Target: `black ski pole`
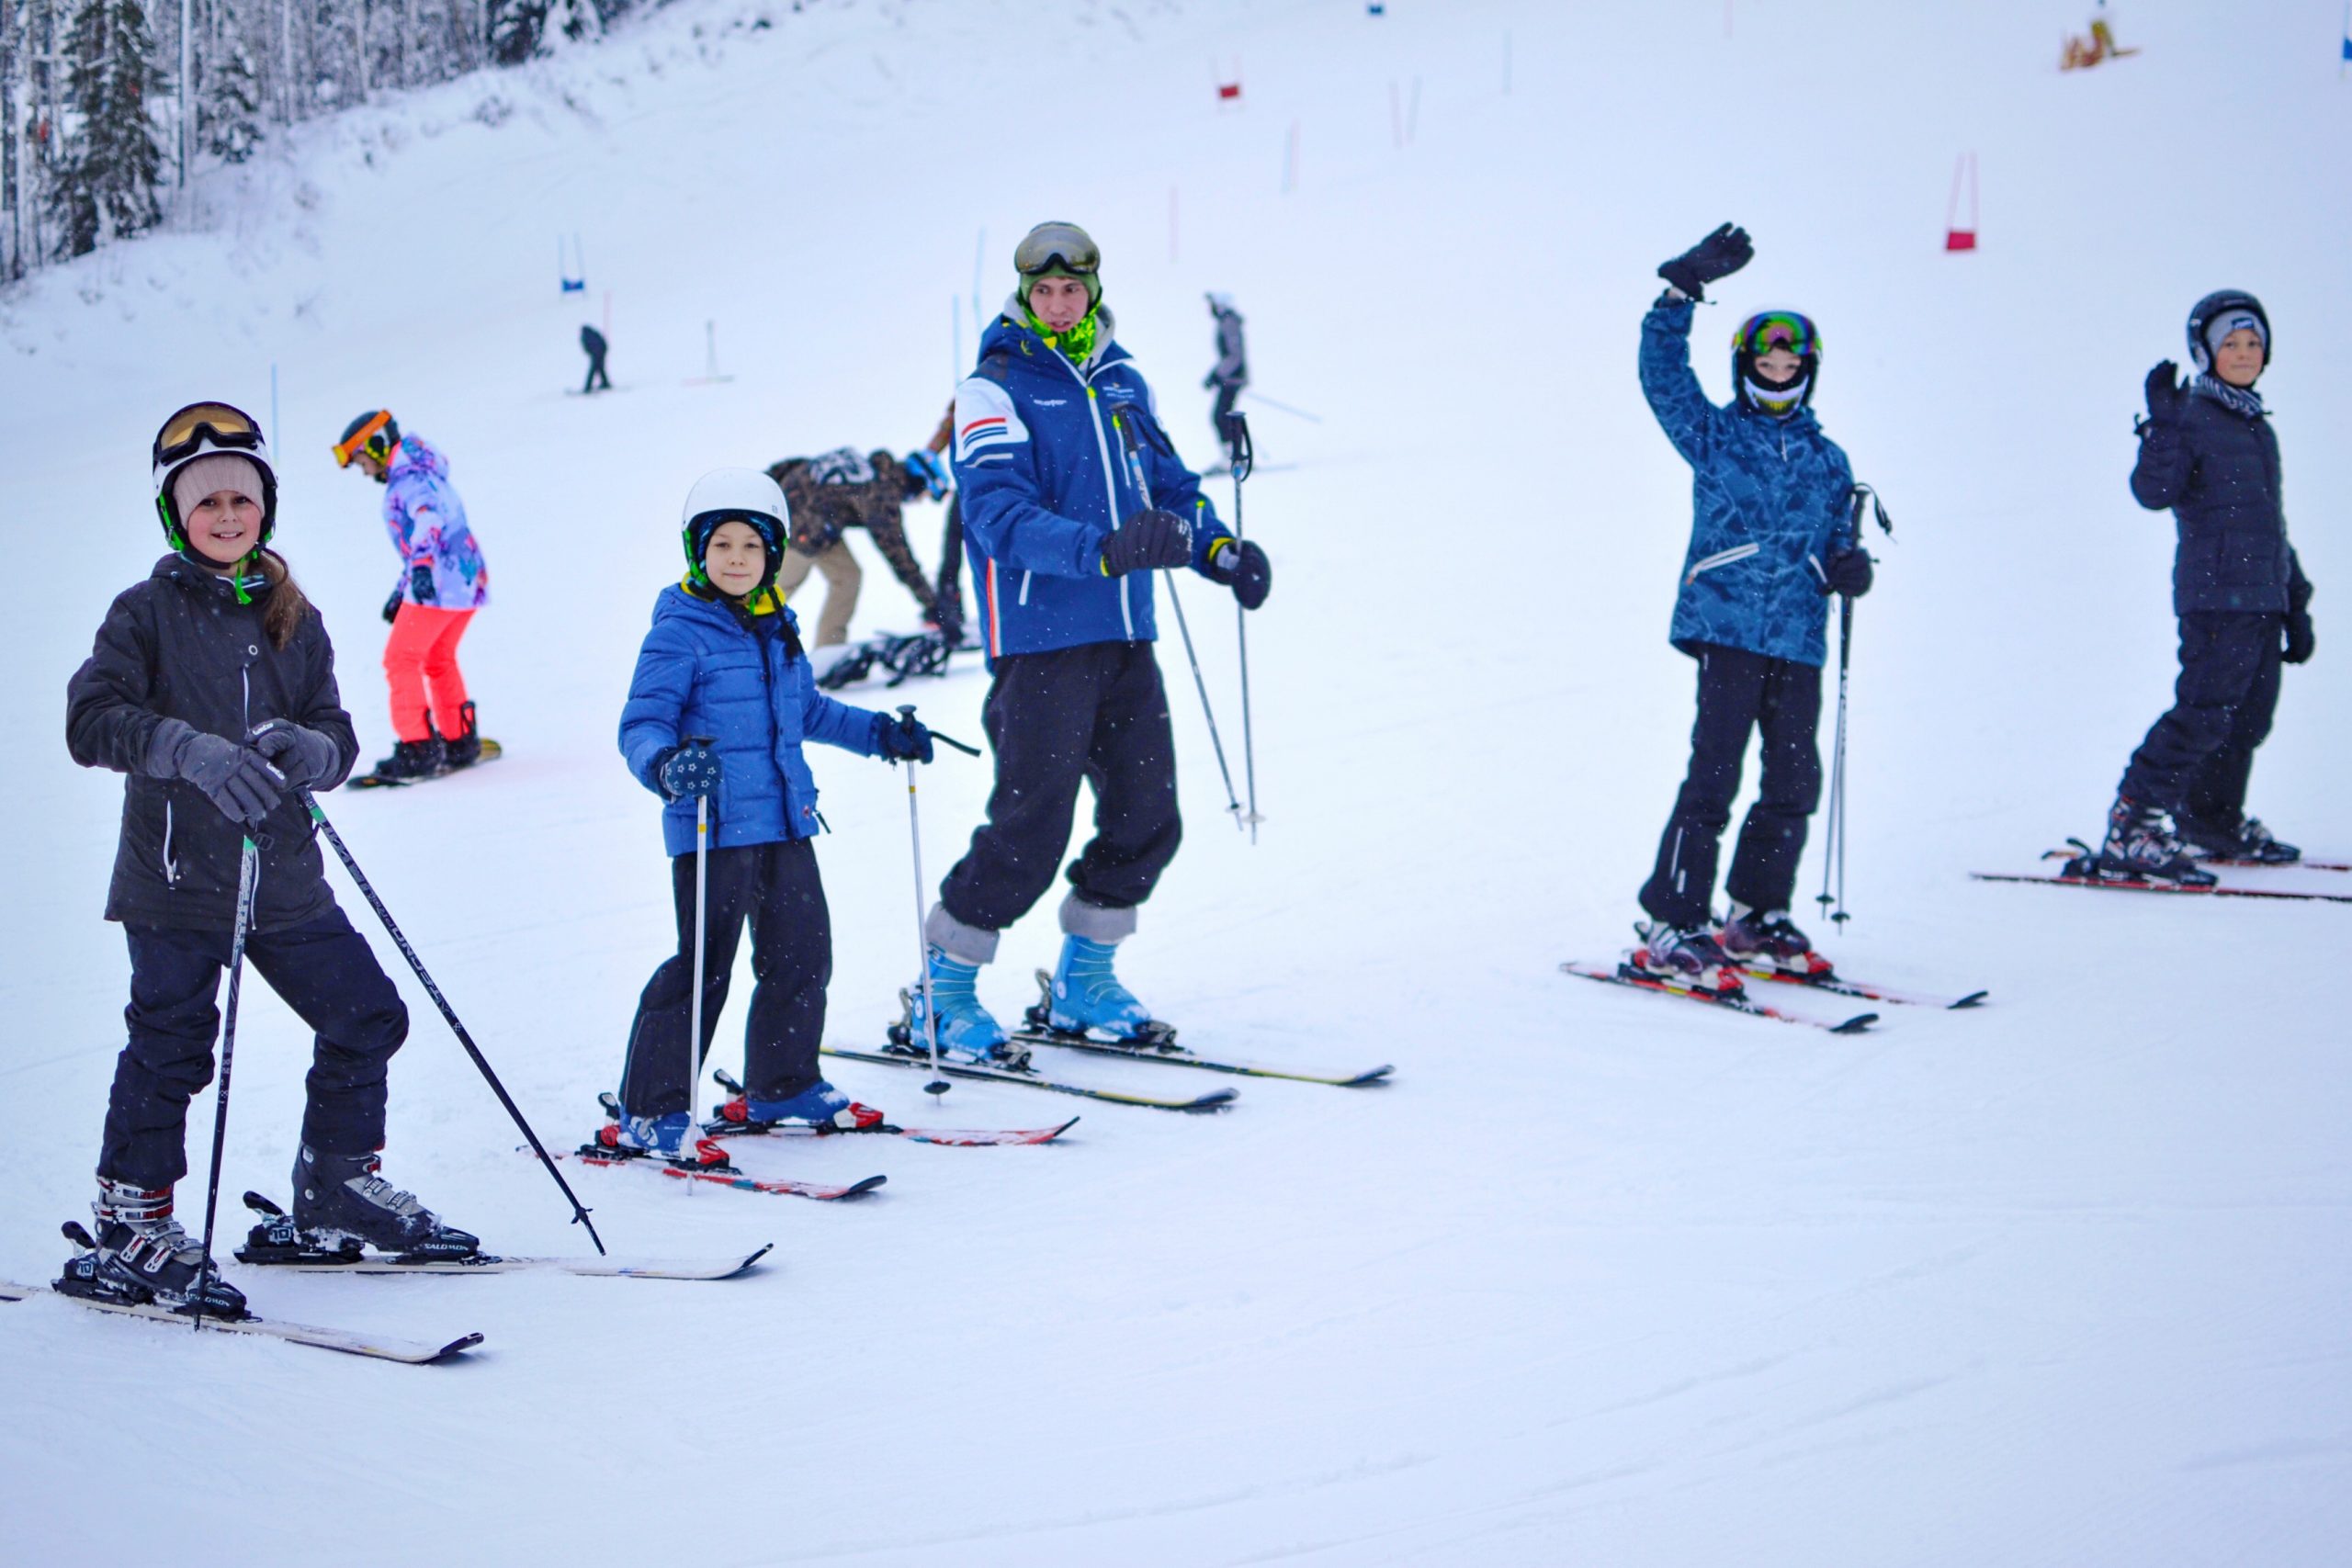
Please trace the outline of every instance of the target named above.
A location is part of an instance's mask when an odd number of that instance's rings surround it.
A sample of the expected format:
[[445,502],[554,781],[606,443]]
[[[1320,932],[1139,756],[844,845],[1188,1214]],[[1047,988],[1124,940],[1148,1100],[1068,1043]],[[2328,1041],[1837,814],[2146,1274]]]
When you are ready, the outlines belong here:
[[[600,1256],[606,1252],[584,1206],[578,1200],[537,1134],[458,1017],[308,787],[299,791],[300,798],[328,840],[352,878],[418,977],[456,1036],[573,1210],[575,1221],[585,1227]],[[692,1078],[688,1089],[691,1108]]]
[[250,829],[243,838],[238,897],[235,909],[206,1204],[201,1261],[195,1292],[193,1323],[200,1330],[210,1280],[215,1269],[213,1256],[218,1196],[223,1156],[242,975],[246,943],[251,926],[258,869],[258,848]]
[[[1254,746],[1247,642],[1248,611],[1237,603],[1237,620],[1245,762],[1245,784],[1248,798],[1247,822],[1252,845],[1257,842],[1257,827],[1264,818],[1258,809],[1254,778]],[[1254,448],[1245,415],[1237,412],[1227,414],[1232,454],[1231,468],[1234,499],[1234,535],[1237,549],[1244,537],[1243,483],[1254,468]]]
[[[1170,603],[1176,615],[1188,661],[1203,705],[1215,752],[1228,799],[1227,811],[1235,818],[1238,829],[1244,826],[1243,808],[1236,795],[1210,702],[1178,593],[1174,571],[1171,568],[1164,572]],[[1137,423],[1123,412],[1113,412],[1114,427],[1118,430],[1133,482],[1147,509],[1154,505],[1141,460]]]

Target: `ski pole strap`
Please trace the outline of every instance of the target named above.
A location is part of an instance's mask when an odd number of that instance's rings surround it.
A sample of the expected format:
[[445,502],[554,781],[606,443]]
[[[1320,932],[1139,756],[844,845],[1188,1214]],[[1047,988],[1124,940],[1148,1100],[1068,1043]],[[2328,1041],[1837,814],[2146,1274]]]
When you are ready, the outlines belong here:
[[1254,466],[1254,449],[1246,416],[1236,410],[1225,415],[1229,433],[1228,446],[1231,453],[1230,472],[1237,486],[1250,477]]
[[928,731],[934,740],[976,758],[983,755],[980,749],[954,739],[935,729],[932,729]]

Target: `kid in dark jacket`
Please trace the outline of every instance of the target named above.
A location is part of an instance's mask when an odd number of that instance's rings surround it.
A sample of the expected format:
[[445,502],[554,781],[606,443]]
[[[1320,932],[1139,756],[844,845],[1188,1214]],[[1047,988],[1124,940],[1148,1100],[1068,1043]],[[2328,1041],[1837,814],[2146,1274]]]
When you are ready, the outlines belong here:
[[[121,832],[106,914],[124,925],[132,967],[128,1043],[118,1060],[97,1169],[96,1250],[76,1260],[60,1287],[88,1294],[188,1305],[198,1287],[202,1250],[173,1218],[173,1185],[186,1173],[185,1122],[189,1100],[211,1079],[218,980],[231,955],[244,841],[259,847],[246,954],[256,970],[316,1033],[295,1184],[293,1218],[330,1248],[348,1237],[390,1251],[453,1257],[475,1250],[475,1237],[449,1229],[377,1172],[384,1135],[387,1062],[406,1037],[407,1014],[397,991],[328,890],[311,824],[294,791],[333,789],[351,772],[357,743],[339,697],[332,647],[320,618],[266,543],[275,528],[276,485],[263,437],[251,418],[223,403],[198,403],[171,416],[153,443],[153,479],[170,554],[111,604],[90,657],[68,683],[67,742],[76,762],[128,774]],[[203,1291],[207,1313],[242,1313],[243,1294],[215,1275]]]
[[2098,869],[2111,874],[2211,885],[2213,875],[2193,864],[2192,854],[2284,863],[2301,856],[2243,810],[2255,750],[2269,732],[2284,663],[2303,663],[2315,649],[2308,605],[2312,591],[2289,540],[2282,505],[2278,441],[2254,384],[2268,363],[2271,328],[2259,300],[2242,291],[2225,289],[2199,301],[2187,323],[2189,353],[2199,373],[2185,391],[2177,385],[2174,362],[2160,362],[2144,384],[2149,412],[2131,484],[2135,498],[2149,510],[2172,509],[2179,534],[2173,584],[2181,667],[2174,706],[2158,719],[2132,758],[2111,810]]
[[[1753,254],[1746,232],[1726,223],[1700,245],[1659,268],[1670,286],[1645,318],[1639,366],[1643,389],[1666,434],[1694,470],[1694,521],[1670,634],[1673,646],[1699,661],[1698,698],[1690,764],[1639,902],[1650,916],[1634,964],[1704,990],[1737,992],[1741,966],[1826,976],[1831,967],[1788,917],[1799,862],[1822,779],[1816,740],[1828,593],[1863,594],[1871,583],[1871,558],[1849,536],[1853,478],[1845,454],[1824,434],[1809,406],[1818,378],[1820,342],[1811,321],[1790,310],[1751,316],[1734,339],[1735,401],[1720,409],[1707,400],[1689,365],[1688,332],[1704,285],[1740,269]],[[1720,835],[1727,825],[1751,731],[1762,732],[1760,796],[1744,822],[1727,885],[1729,917],[1716,925],[1712,904]]]
[[[898,761],[931,761],[933,743],[923,726],[845,705],[818,690],[791,612],[774,585],[790,532],[786,502],[774,479],[753,469],[716,469],[694,485],[683,514],[686,577],[660,593],[619,725],[619,747],[633,776],[664,799],[663,835],[672,863],[679,951],[662,963],[645,987],[630,1031],[619,1097],[623,1116],[600,1134],[608,1146],[678,1157],[692,1122],[693,1080],[715,1034],[743,923],[751,923],[756,984],[745,1034],[745,1118],[856,1128],[879,1124],[880,1112],[851,1101],[820,1076],[818,1063],[831,968],[830,918],[811,839],[823,827],[802,743],[810,739]],[[708,799],[707,903],[702,1039],[696,1043],[695,1076],[686,1063],[694,979],[697,796]]]

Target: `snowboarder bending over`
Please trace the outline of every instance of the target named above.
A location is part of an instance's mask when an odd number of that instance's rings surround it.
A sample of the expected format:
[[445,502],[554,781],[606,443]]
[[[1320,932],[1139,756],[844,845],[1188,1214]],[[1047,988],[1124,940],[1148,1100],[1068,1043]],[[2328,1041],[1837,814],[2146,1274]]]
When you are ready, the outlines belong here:
[[2270,327],[2262,305],[2247,292],[2224,289],[2198,301],[2186,324],[2189,353],[2198,374],[2184,390],[2169,359],[2151,370],[2144,388],[2148,410],[2130,487],[2143,507],[2174,512],[2178,539],[2173,581],[2181,665],[2174,705],[2150,729],[2121,778],[2096,869],[2105,874],[2204,885],[2215,881],[2191,856],[2284,863],[2301,856],[2243,810],[2255,751],[2268,733],[2281,682],[2281,663],[2306,662],[2316,647],[2308,606],[2312,592],[2289,538],[2282,505],[2278,444],[2255,385],[2269,358]]
[[1214,389],[1216,394],[1212,414],[1213,428],[1226,455],[1226,466],[1231,468],[1237,449],[1230,420],[1237,400],[1249,384],[1243,319],[1227,294],[1210,292],[1206,296],[1209,310],[1216,322],[1217,360],[1203,382],[1204,389]]
[[490,593],[487,569],[458,494],[447,480],[447,459],[415,434],[403,437],[390,412],[379,409],[354,418],[332,450],[340,468],[356,466],[385,488],[383,516],[391,542],[402,559],[401,574],[382,612],[392,630],[382,656],[396,743],[392,756],[377,762],[372,776],[386,782],[408,783],[473,765],[483,754],[478,719],[458,661],[458,645]]
[[[244,852],[257,855],[245,952],[256,970],[316,1032],[294,1179],[293,1219],[330,1249],[348,1236],[390,1252],[462,1257],[477,1246],[380,1178],[389,1060],[405,1040],[409,1019],[398,992],[325,885],[320,848],[296,790],[332,790],[350,773],[358,746],[339,697],[332,646],[321,619],[267,543],[276,527],[277,485],[260,427],[238,409],[216,401],[183,408],[164,423],[151,449],[154,487],[170,552],[110,605],[90,657],[68,684],[67,741],[75,762],[129,775],[106,918],[123,923],[131,965],[129,1038],[116,1066],[96,1173],[96,1250],[74,1260],[59,1289],[101,1298],[191,1305],[198,1297],[202,1251],[174,1217],[173,1188],[185,1173],[187,1104],[211,1080],[220,976],[232,958]],[[199,1289],[206,1314],[242,1314],[243,1295],[215,1274]]]
[[580,344],[589,359],[589,367],[582,395],[588,395],[598,389],[612,389],[612,385],[605,365],[608,347],[606,338],[592,325],[582,324],[580,334]]
[[659,594],[621,717],[618,744],[632,775],[663,799],[662,828],[671,867],[679,947],[648,981],[630,1030],[619,1096],[623,1116],[599,1134],[607,1146],[676,1157],[686,1145],[694,1104],[687,1071],[695,930],[696,796],[710,800],[701,1061],[718,1027],[743,924],[751,925],[756,984],[747,1018],[744,1077],[748,1119],[859,1128],[880,1123],[880,1112],[851,1101],[819,1075],[819,1055],[832,962],[829,914],[812,840],[822,826],[802,743],[814,740],[891,761],[930,762],[934,748],[923,725],[842,704],[817,689],[794,617],[775,587],[789,529],[786,499],[772,479],[755,469],[720,468],[695,482],[683,513],[685,578]]
[[928,619],[933,617],[933,587],[909,547],[902,520],[905,502],[927,496],[935,500],[947,491],[947,473],[931,451],[910,452],[902,460],[881,449],[866,455],[846,446],[816,457],[786,458],[768,468],[767,474],[782,490],[790,507],[792,533],[775,583],[787,597],[796,592],[813,570],[826,577],[827,591],[812,647],[822,649],[845,646],[862,581],[862,570],[847,546],[846,530],[865,528]]
[[[1638,368],[1645,394],[1666,435],[1694,470],[1694,522],[1670,632],[1672,645],[1699,662],[1691,761],[1639,902],[1651,918],[1632,960],[1637,967],[1702,991],[1738,992],[1743,965],[1824,976],[1831,969],[1788,915],[1806,832],[1822,784],[1816,738],[1828,594],[1860,596],[1871,586],[1871,560],[1851,536],[1853,478],[1845,454],[1823,434],[1809,406],[1817,384],[1821,340],[1810,320],[1789,310],[1750,316],[1733,339],[1734,401],[1720,408],[1709,402],[1689,364],[1688,335],[1705,286],[1741,269],[1753,254],[1747,232],[1728,224],[1658,270],[1669,287],[1645,317]],[[1745,820],[1727,882],[1729,918],[1716,924],[1712,905],[1721,835],[1728,824],[1751,731],[1761,731],[1761,795]]]
[[[1133,1036],[1151,1017],[1113,974],[1113,954],[1176,852],[1181,833],[1169,705],[1154,655],[1153,570],[1187,567],[1232,590],[1245,609],[1257,609],[1270,592],[1271,566],[1256,544],[1237,544],[1151,419],[1151,391],[1114,336],[1102,299],[1096,244],[1076,225],[1052,221],[1032,230],[1016,249],[1017,290],[983,337],[978,371],[957,388],[954,466],[993,682],[983,712],[996,768],[987,818],[944,881],[924,928],[942,1053],[961,1061],[1018,1061],[1023,1054],[977,998],[978,968],[994,958],[1000,934],[1045,894],[1070,835],[1081,782],[1095,792],[1094,836],[1067,873],[1072,888],[1059,908],[1065,941],[1052,980],[1051,1026]],[[1121,428],[1151,434],[1140,446],[1141,486],[1127,458]],[[913,988],[910,1038],[925,1041],[921,987]]]

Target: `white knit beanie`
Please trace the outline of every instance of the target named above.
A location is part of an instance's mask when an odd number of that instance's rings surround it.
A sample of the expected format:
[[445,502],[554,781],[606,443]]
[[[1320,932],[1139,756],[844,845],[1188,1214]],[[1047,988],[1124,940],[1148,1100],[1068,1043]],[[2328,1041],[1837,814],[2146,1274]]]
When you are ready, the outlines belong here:
[[205,499],[223,490],[235,491],[260,505],[265,500],[261,471],[253,461],[240,455],[216,452],[196,457],[172,477],[173,499],[180,519],[184,522]]

